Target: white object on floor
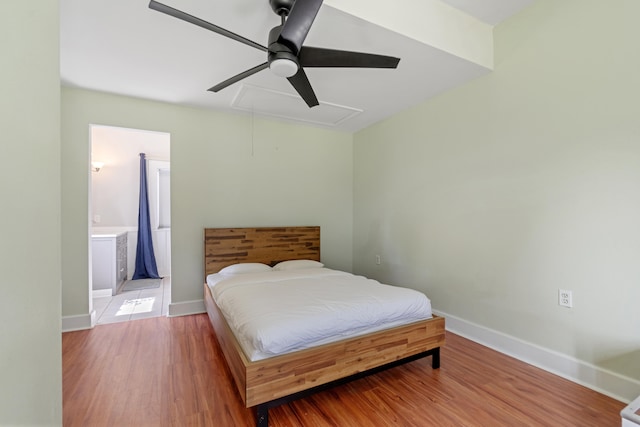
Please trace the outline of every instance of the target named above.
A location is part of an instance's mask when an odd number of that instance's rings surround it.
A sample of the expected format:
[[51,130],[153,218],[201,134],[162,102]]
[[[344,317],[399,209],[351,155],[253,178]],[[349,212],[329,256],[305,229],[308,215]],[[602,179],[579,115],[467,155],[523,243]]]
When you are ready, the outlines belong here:
[[622,423],[622,427],[636,427],[640,426],[640,396],[621,411]]

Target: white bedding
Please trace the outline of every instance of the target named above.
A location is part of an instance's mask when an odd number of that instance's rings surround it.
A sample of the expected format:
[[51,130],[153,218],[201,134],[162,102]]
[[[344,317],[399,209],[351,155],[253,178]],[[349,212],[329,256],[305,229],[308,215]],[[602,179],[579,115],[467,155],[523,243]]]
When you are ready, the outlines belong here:
[[374,280],[327,268],[310,268],[290,271],[273,271],[229,275],[220,273],[209,275],[206,280],[213,297],[250,360],[258,360],[342,339],[348,336],[359,335],[432,317],[430,300],[423,294],[411,289],[381,284]]

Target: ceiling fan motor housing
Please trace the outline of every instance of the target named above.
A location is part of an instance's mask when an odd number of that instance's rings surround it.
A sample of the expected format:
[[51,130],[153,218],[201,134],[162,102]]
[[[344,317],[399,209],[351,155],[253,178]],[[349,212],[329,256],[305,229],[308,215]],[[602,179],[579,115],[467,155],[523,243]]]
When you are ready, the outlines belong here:
[[296,0],[269,0],[271,8],[276,14],[280,16],[284,15],[288,15]]

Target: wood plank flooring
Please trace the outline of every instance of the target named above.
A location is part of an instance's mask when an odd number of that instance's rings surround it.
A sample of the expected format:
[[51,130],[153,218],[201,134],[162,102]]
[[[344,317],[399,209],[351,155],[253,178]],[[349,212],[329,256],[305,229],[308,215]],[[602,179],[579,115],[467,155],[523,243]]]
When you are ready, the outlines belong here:
[[[416,361],[352,382],[270,410],[270,427],[377,426],[620,426],[619,412],[625,404],[496,352],[448,332],[447,343],[441,352],[441,369],[432,370],[429,358]],[[254,426],[254,412],[242,405],[206,314],[173,318],[162,317],[98,326],[92,330],[63,333],[63,417],[65,426],[210,426],[219,427]]]

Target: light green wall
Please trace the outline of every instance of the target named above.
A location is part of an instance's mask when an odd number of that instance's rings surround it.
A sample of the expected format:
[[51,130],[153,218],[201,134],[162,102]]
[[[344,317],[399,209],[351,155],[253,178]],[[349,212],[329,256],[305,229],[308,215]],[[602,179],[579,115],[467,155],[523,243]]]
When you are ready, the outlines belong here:
[[[640,93],[639,2],[632,0],[591,1],[579,0],[538,0],[533,6],[495,29],[496,53],[495,72],[354,135],[354,271],[426,291],[435,309],[638,380],[640,376],[640,131],[639,107]],[[573,290],[574,309],[558,307],[558,288]],[[375,266],[375,254],[382,255],[382,265]]]
[[2,134],[0,145],[0,231],[0,267],[2,274],[0,311],[0,425],[62,425],[62,396],[60,300],[60,133],[59,40],[58,1],[36,2],[11,0],[2,2],[0,17],[0,80],[3,86],[0,101],[0,127]]
[[76,89],[62,88],[62,126],[63,300],[63,316],[88,314],[88,200],[89,124],[98,124],[167,132],[171,134],[172,248],[172,304],[203,299],[203,227],[273,226],[290,225],[320,225],[322,235],[322,259],[328,266],[350,271],[352,267],[352,176],[353,159],[351,134],[252,118],[248,116],[228,114]]

